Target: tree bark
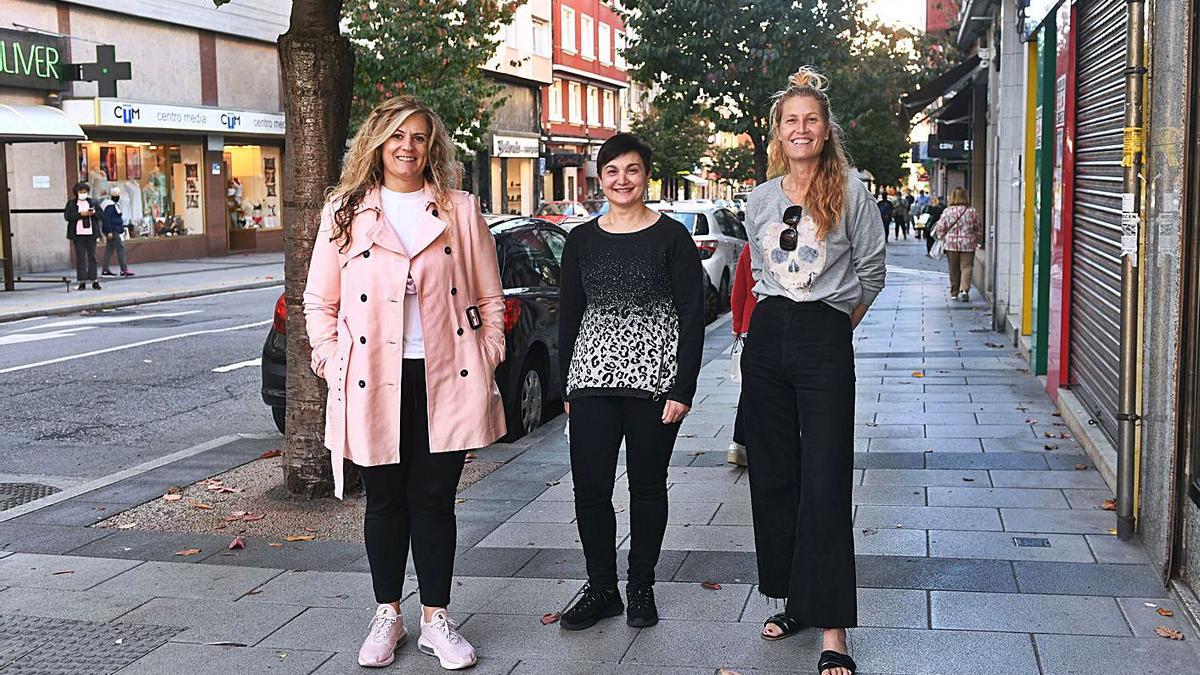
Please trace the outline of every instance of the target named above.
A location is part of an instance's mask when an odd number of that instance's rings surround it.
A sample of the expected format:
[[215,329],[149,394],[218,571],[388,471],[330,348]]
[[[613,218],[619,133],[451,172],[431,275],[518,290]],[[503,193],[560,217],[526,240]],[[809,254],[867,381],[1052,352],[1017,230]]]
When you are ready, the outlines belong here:
[[282,461],[285,485],[290,494],[311,498],[326,496],[333,490],[329,454],[323,443],[326,384],[310,370],[311,348],[305,328],[302,301],[309,265],[327,188],[337,183],[348,128],[352,90],[354,54],[349,40],[341,35],[338,25],[343,0],[293,0],[289,31],[279,37],[278,50],[285,88],[286,150],[284,154],[283,209],[285,248],[285,295],[287,307],[287,358],[286,429]]

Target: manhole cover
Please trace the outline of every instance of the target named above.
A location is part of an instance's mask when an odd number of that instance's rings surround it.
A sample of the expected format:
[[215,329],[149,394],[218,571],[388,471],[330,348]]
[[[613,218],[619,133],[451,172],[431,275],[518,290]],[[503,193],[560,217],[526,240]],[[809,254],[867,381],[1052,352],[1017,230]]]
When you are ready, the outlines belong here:
[[1046,538],[1038,537],[1015,537],[1013,538],[1015,546],[1020,547],[1032,547],[1047,548],[1051,547],[1050,541]]
[[52,486],[34,483],[0,483],[0,511],[13,508],[59,492],[60,489]]

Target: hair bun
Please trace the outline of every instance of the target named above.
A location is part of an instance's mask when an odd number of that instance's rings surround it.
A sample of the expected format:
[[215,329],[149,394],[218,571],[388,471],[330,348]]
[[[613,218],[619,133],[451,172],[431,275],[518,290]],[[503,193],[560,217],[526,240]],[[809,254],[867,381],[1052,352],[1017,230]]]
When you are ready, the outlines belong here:
[[788,78],[788,88],[809,88],[824,92],[829,80],[823,75],[814,69],[808,66],[802,66],[793,74]]

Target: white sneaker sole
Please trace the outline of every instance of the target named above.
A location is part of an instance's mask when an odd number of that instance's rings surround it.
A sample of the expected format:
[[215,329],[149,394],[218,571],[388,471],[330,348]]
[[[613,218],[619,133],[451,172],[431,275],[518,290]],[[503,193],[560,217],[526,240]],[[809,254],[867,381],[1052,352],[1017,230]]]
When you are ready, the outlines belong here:
[[741,467],[748,466],[744,456],[734,452],[727,452],[727,463],[733,465]]
[[427,642],[422,637],[418,641],[418,649],[423,653],[437,658],[442,668],[448,670],[457,670],[469,668],[476,665],[478,659],[473,659],[469,662],[461,663],[450,662],[443,658],[439,651],[433,646]]
[[391,665],[395,659],[395,651],[399,649],[405,643],[408,636],[406,629],[405,631],[398,639],[395,648],[386,661],[378,663],[365,663],[361,657],[358,658],[358,664],[363,667],[374,668],[382,668]]

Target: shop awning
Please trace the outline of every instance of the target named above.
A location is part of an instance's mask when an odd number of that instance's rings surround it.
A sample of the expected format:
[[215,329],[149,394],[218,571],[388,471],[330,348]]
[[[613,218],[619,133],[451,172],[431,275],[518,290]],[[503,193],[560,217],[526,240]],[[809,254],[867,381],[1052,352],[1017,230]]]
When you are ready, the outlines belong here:
[[902,97],[901,102],[902,108],[906,116],[910,117],[921,111],[938,98],[955,90],[965,84],[973,78],[980,64],[980,57],[972,56],[948,71],[924,84],[918,89]]
[[692,174],[683,174],[682,178],[694,184],[701,185],[707,185],[707,181],[703,178]]
[[38,105],[0,104],[0,140],[7,142],[40,142],[70,140],[82,140],[87,138],[81,127],[59,109],[50,106]]

